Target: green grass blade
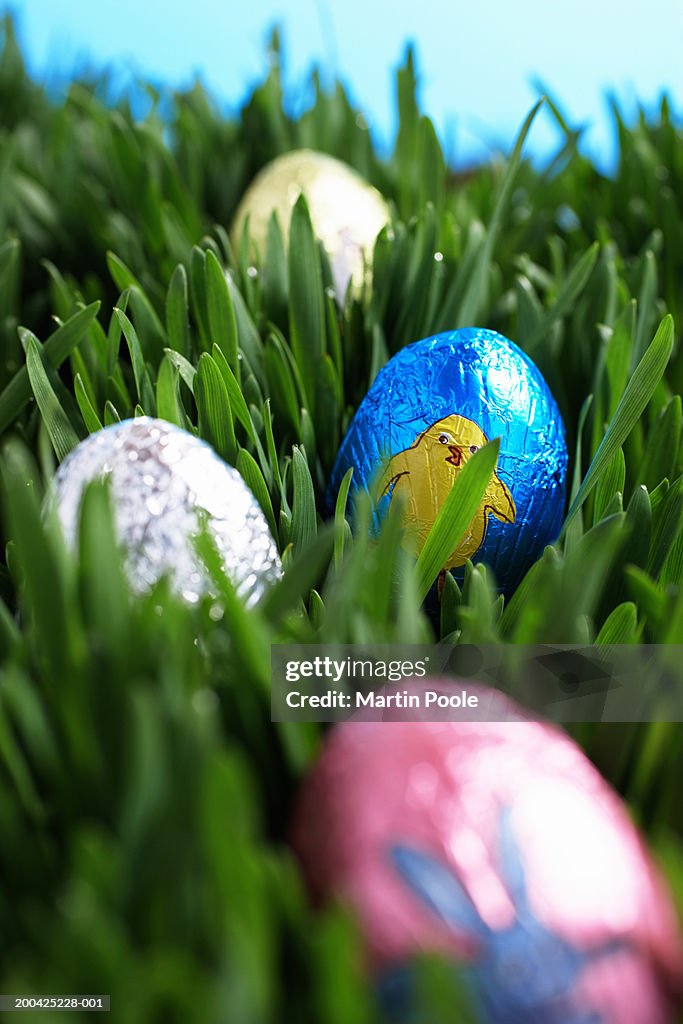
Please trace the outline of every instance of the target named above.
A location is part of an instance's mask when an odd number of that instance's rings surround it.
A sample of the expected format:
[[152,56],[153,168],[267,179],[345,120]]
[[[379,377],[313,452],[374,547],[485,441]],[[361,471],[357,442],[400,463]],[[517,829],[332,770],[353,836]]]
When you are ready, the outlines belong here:
[[613,609],[601,628],[594,642],[599,645],[632,644],[637,642],[639,633],[637,619],[637,609],[633,602],[624,602]]
[[282,316],[286,319],[287,301],[287,260],[282,232],[276,215],[274,211],[268,221],[266,247],[266,258],[264,268],[264,300],[270,319],[279,321]]
[[289,279],[291,346],[302,381],[308,406],[315,419],[316,405],[316,376],[325,351],[325,320],[322,276],[318,252],[305,199],[303,194],[297,201],[292,214],[288,257]]
[[658,578],[673,546],[683,530],[683,477],[680,477],[671,487],[664,500],[662,508],[657,516],[653,531],[651,551],[647,570],[654,579]]
[[245,449],[240,448],[237,455],[236,467],[260,506],[266,518],[273,537],[277,537],[277,528],[272,504],[267,486],[262,472],[253,456]]
[[156,393],[157,415],[161,418],[182,428],[185,428],[185,419],[178,392],[179,370],[166,353],[160,365],[156,385]]
[[187,358],[190,348],[187,275],[183,265],[179,264],[175,269],[171,277],[166,297],[166,323],[168,339],[170,347]]
[[229,397],[231,408],[235,417],[243,426],[252,442],[258,446],[259,441],[250,412],[248,408],[241,388],[219,344],[213,344],[212,355],[222,375]]
[[8,527],[8,533],[15,545],[15,559],[25,596],[24,605],[30,616],[33,636],[46,656],[46,668],[51,680],[61,680],[68,671],[73,651],[72,608],[64,583],[63,568],[46,530],[41,515],[35,467],[24,447],[15,442],[10,442],[3,452],[0,468]]
[[178,352],[173,349],[167,348],[165,354],[174,366],[178,369],[180,376],[191,392],[194,393],[196,370],[194,366],[183,356]]
[[677,537],[672,546],[660,575],[660,582],[665,585],[672,584],[679,587],[683,584],[683,530],[680,530]]
[[623,496],[626,470],[625,461],[623,450],[619,447],[614,454],[599,479],[595,489],[593,516],[593,522],[596,523],[603,517],[615,494],[620,492]]
[[77,402],[86,427],[89,433],[93,433],[102,428],[102,424],[93,407],[88,395],[80,374],[76,374],[74,381],[74,391]]
[[313,483],[305,454],[299,446],[293,447],[292,464],[293,499],[292,514],[292,541],[294,545],[295,554],[304,548],[316,535],[317,521]]
[[136,304],[136,313],[141,314],[147,322],[151,330],[157,338],[165,338],[165,332],[162,324],[155,310],[140,283],[121,259],[114,253],[110,251],[107,254],[107,265],[113,280],[120,290],[130,289],[133,296],[133,300]]
[[353,467],[350,467],[345,474],[340,485],[336,500],[334,518],[337,525],[334,548],[334,560],[336,569],[340,568],[345,545],[350,535],[350,530],[346,518],[348,497],[353,475]]
[[57,458],[60,462],[79,444],[79,439],[58,399],[51,385],[44,367],[39,346],[35,338],[29,336],[26,360],[27,371],[30,383]]
[[225,273],[214,253],[209,250],[206,254],[205,270],[206,274],[206,299],[209,330],[213,341],[220,346],[234,375],[239,378],[238,345],[237,328],[235,312],[226,278]]
[[569,511],[563,527],[563,534],[605,470],[617,450],[623,444],[650,400],[665,371],[673,349],[673,319],[667,315],[662,321],[655,336],[629,381],[611,422]]
[[[587,418],[593,404],[593,395],[589,394],[585,398],[580,411],[578,421],[574,465],[570,495],[570,504],[578,493],[581,485],[583,439],[585,426]],[[584,529],[582,516],[577,516],[567,531],[565,541],[565,547],[569,549],[582,538]]]
[[446,559],[462,539],[476,514],[497,463],[500,441],[496,438],[483,447],[470,458],[460,472],[429,533],[416,562],[417,588],[420,599],[424,599],[442,568]]
[[194,318],[199,330],[200,350],[206,351],[210,346],[211,342],[207,311],[206,290],[206,252],[200,247],[195,245],[192,250],[189,282]]
[[261,367],[262,341],[253,319],[237,286],[232,275],[227,271],[226,278],[234,308],[240,348],[249,367],[259,383],[263,384],[263,375]]
[[667,404],[650,428],[645,449],[637,477],[637,483],[642,483],[652,491],[662,479],[675,477],[677,467],[683,429],[683,413],[680,395],[676,395]]
[[307,599],[310,592],[327,568],[333,551],[335,529],[333,524],[327,524],[320,533],[296,553],[282,579],[274,585],[265,597],[263,603],[263,614],[273,625],[277,625],[285,616],[298,606],[299,602]]
[[287,360],[282,344],[275,334],[270,334],[267,339],[264,350],[264,364],[268,383],[270,388],[274,411],[278,416],[280,423],[284,419],[289,422],[298,438],[301,434],[301,416],[299,403],[297,397],[298,387],[290,365]]
[[105,404],[104,413],[104,427],[109,426],[122,421],[121,418],[115,405],[108,399]]
[[647,338],[651,325],[655,322],[657,289],[657,267],[654,253],[649,250],[645,253],[643,277],[637,304],[638,313],[632,353],[633,367],[641,357],[646,345]]
[[116,307],[114,313],[119,322],[127,344],[133,369],[137,398],[140,399],[142,395],[143,380],[145,369],[145,363],[143,354],[136,330],[126,314]]
[[120,670],[125,653],[127,639],[128,590],[110,502],[108,481],[95,480],[87,486],[82,497],[78,538],[79,550],[79,569],[89,628],[93,630],[100,646],[106,646]]
[[203,353],[198,363],[194,391],[199,417],[200,433],[226,461],[234,463],[236,456],[236,444],[233,419],[229,398],[221,373],[212,357],[207,353]]
[[631,301],[624,309],[615,324],[608,345],[605,360],[605,370],[607,374],[609,389],[609,396],[608,417],[611,419],[615,412],[628,380],[636,321],[636,301]]
[[121,366],[119,362],[120,341],[122,333],[121,323],[115,311],[117,309],[126,314],[130,297],[130,288],[126,288],[121,292],[110,317],[106,339],[106,371],[109,376],[116,375],[122,378]]
[[534,106],[525,120],[516,141],[504,174],[497,190],[494,208],[483,245],[478,253],[471,277],[463,296],[455,326],[474,326],[485,304],[488,287],[488,277],[496,241],[502,226],[504,213],[512,191],[517,173],[520,167],[523,147],[534,120],[544,101],[540,99]]
[[[100,307],[99,300],[80,310],[48,338],[43,347],[43,354],[50,368],[57,370],[71,353],[81,342]],[[0,396],[0,432],[4,431],[13,421],[31,397],[31,386],[26,365],[15,374]]]
[[253,609],[249,611],[238,595],[232,582],[226,573],[222,558],[208,529],[203,529],[194,542],[199,555],[217,589],[224,610],[226,625],[230,632],[232,648],[237,670],[246,673],[246,677],[265,694],[269,694],[270,682],[270,646],[268,634],[261,616]]
[[578,261],[562,285],[552,306],[544,316],[533,333],[527,338],[522,339],[525,351],[532,353],[537,349],[542,340],[547,337],[554,324],[560,320],[571,310],[586,286],[594,270],[598,257],[600,247],[598,242],[594,242]]

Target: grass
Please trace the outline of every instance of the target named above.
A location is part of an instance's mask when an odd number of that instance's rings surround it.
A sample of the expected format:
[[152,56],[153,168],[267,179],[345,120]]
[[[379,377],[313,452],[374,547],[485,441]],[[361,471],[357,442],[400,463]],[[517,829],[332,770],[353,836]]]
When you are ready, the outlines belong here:
[[[370,541],[371,508],[361,505],[351,528],[345,520],[346,489],[329,523],[323,498],[336,453],[353,411],[387,358],[405,344],[439,330],[474,323],[501,330],[533,355],[557,396],[570,436],[572,494],[563,532],[505,604],[485,566],[470,567],[462,587],[447,583],[439,631],[452,642],[673,643],[683,638],[683,490],[681,437],[683,356],[674,326],[683,322],[683,138],[664,99],[656,117],[629,125],[613,110],[620,148],[618,174],[605,178],[578,150],[579,136],[551,99],[528,115],[511,156],[458,176],[447,167],[431,122],[418,108],[413,54],[397,74],[400,129],[393,155],[382,161],[340,85],[296,120],[284,114],[277,60],[236,117],[224,118],[200,86],[172,95],[140,82],[136,95],[112,100],[107,76],[74,83],[58,101],[29,80],[8,19],[3,22],[0,63],[0,416],[5,555],[0,571],[0,990],[10,992],[110,992],[129,1024],[157,1022],[374,1022],[380,1017],[361,968],[355,924],[338,909],[313,914],[285,840],[295,786],[322,740],[319,726],[271,724],[268,647],[272,641],[423,642],[435,634],[420,604],[434,566],[459,527],[457,506],[448,509],[416,566],[401,548],[397,518],[389,516],[378,538]],[[264,510],[282,552],[285,577],[260,608],[246,612],[204,548],[221,600],[187,609],[160,584],[150,596],[133,600],[122,576],[105,491],[88,491],[77,560],[66,553],[51,520],[41,521],[41,498],[57,464],[88,432],[143,411],[196,431],[242,473]],[[253,272],[245,245],[231,247],[226,228],[251,175],[276,154],[304,144],[343,157],[383,191],[394,217],[375,248],[372,291],[338,309],[330,295],[331,275],[302,200],[293,215],[297,246],[287,251],[273,221],[264,258]],[[575,727],[578,740],[628,802],[679,896],[683,897],[682,731],[676,723]],[[420,990],[425,1020],[451,1021],[458,983],[428,960]],[[549,168],[535,169],[523,153],[535,116],[554,117],[565,138]],[[485,457],[464,483],[475,497]]]

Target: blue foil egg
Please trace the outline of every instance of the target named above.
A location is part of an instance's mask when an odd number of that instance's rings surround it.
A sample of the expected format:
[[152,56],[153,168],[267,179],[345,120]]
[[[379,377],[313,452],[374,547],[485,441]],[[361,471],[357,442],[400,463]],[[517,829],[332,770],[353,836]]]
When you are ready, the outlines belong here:
[[501,438],[497,467],[468,533],[444,566],[461,580],[467,559],[485,562],[493,569],[500,589],[510,593],[547,545],[557,538],[563,520],[568,456],[560,411],[539,369],[521,349],[507,338],[489,329],[466,328],[430,337],[404,347],[380,371],[356,413],[340,449],[331,478],[328,499],[332,505],[345,472],[353,467],[352,490],[376,488],[380,520],[395,496],[403,495],[406,524],[411,528],[415,550],[419,550],[459,472],[476,450],[488,441]]

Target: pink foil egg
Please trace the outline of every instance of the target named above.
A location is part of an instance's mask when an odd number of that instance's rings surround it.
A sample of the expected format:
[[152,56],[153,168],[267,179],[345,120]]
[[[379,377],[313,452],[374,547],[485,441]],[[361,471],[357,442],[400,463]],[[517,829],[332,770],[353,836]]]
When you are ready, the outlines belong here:
[[[506,698],[467,683],[491,718],[491,700],[500,707],[500,721],[431,721],[405,721],[409,712],[395,709],[374,721],[351,720],[332,729],[318,763],[304,783],[295,812],[292,840],[315,898],[339,898],[356,909],[373,969],[384,977],[420,950],[442,951],[464,964],[482,1023],[504,1024],[670,1024],[683,974],[681,938],[670,898],[623,803],[575,743],[555,726],[532,720]],[[463,686],[431,679],[428,686],[447,693]],[[400,687],[414,693],[424,690],[426,680]]]

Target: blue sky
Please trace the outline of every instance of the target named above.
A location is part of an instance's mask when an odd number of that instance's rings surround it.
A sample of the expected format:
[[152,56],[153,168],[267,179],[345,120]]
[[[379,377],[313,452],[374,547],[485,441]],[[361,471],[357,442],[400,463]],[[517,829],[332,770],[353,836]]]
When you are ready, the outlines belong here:
[[[174,86],[190,82],[196,73],[228,107],[238,107],[249,85],[260,79],[267,65],[265,43],[269,25],[282,25],[286,59],[286,79],[293,102],[304,95],[303,86],[313,61],[321,65],[329,79],[335,72],[346,82],[379,140],[391,139],[396,123],[392,75],[409,39],[416,44],[423,110],[433,119],[451,159],[461,163],[487,154],[492,146],[507,149],[537,94],[532,81],[540,78],[558,98],[574,122],[590,124],[585,144],[604,167],[613,160],[613,143],[606,113],[605,94],[612,90],[631,111],[637,98],[651,107],[665,88],[671,94],[675,110],[683,101],[683,2],[676,0],[518,0],[482,0],[468,4],[454,0],[256,0],[193,0],[182,4],[172,0],[17,0],[9,5],[18,15],[20,34],[32,72],[42,78],[66,78],[83,60],[114,65],[123,75],[137,71]],[[541,156],[549,152],[556,139],[549,116],[535,124],[529,147]]]

